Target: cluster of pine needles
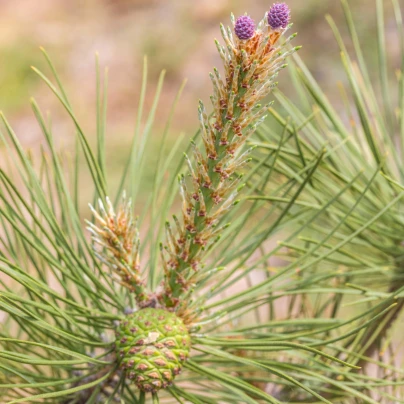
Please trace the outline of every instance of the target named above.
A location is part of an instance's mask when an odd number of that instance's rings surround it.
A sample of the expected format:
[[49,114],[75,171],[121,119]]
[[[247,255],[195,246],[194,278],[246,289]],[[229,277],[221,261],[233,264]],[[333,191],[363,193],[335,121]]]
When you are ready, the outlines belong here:
[[[231,18],[231,27],[220,26],[224,42],[215,42],[224,68],[213,70],[211,108],[199,102],[199,127],[180,160],[184,134],[169,143],[170,127],[183,85],[173,101],[163,134],[159,135],[156,166],[152,174],[152,191],[145,196],[139,179],[150,169],[145,151],[150,145],[165,73],[161,72],[150,109],[145,108],[148,82],[147,58],[144,62],[135,133],[119,183],[110,181],[106,156],[108,70],[103,74],[96,58],[96,141],[95,146],[74,112],[74,107],[47,53],[43,50],[49,76],[34,67],[34,71],[59,101],[69,120],[74,147],[68,152],[59,150],[52,124],[34,98],[30,104],[44,138],[40,150],[26,151],[5,116],[1,113],[0,214],[0,403],[193,403],[197,404],[316,403],[404,403],[404,374],[402,344],[402,315],[404,300],[404,29],[399,0],[374,0],[377,29],[374,40],[377,63],[368,65],[347,0],[341,0],[350,37],[349,45],[330,15],[327,19],[339,45],[346,82],[338,84],[344,110],[335,108],[290,44],[296,35],[285,36],[293,24],[274,26],[270,13],[255,27],[249,17]],[[116,346],[127,344],[127,336],[117,341],[120,330],[141,310],[169,312],[171,324],[178,326],[191,349],[179,358],[164,351],[171,361],[160,360],[169,383],[143,371],[151,362],[146,358],[131,378]],[[388,59],[384,3],[392,3],[400,65],[392,66]],[[290,80],[295,89],[292,98],[276,88],[277,80]],[[82,193],[90,176],[93,196],[84,209]],[[145,335],[150,346],[158,339],[158,332]],[[285,13],[286,6],[277,4],[270,12]],[[271,93],[276,105],[265,103]]]

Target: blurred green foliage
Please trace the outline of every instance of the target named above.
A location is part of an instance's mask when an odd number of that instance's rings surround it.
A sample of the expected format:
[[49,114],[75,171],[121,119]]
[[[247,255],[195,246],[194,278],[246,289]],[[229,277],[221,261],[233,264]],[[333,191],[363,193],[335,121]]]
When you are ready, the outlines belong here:
[[17,47],[11,46],[1,48],[0,53],[0,59],[2,61],[0,72],[0,101],[1,109],[8,111],[18,111],[18,109],[26,107],[28,98],[39,79],[32,73],[30,66],[35,63],[41,56],[35,47],[31,44],[27,43]]

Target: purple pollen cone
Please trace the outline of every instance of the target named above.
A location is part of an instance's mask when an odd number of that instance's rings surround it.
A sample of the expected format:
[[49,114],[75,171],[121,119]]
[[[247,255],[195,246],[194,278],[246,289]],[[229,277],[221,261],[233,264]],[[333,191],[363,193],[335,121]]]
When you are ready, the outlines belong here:
[[289,23],[290,19],[290,10],[286,3],[275,3],[271,8],[268,14],[268,23],[271,28],[275,29],[282,28],[286,28]]
[[236,20],[235,27],[235,32],[237,36],[240,40],[247,40],[253,37],[253,36],[255,32],[255,24],[253,20],[248,16],[243,15],[245,16],[241,16]]

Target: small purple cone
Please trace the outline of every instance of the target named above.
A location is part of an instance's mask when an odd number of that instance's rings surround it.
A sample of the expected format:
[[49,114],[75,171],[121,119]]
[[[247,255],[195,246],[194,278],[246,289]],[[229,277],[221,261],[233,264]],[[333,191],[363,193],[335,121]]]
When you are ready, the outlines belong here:
[[237,36],[240,40],[247,40],[254,36],[255,30],[255,24],[253,20],[248,16],[244,15],[245,16],[241,16],[236,20],[235,27],[235,32]]
[[286,28],[289,23],[290,19],[290,10],[286,3],[275,3],[271,8],[268,14],[268,23],[271,28],[275,29],[282,28]]

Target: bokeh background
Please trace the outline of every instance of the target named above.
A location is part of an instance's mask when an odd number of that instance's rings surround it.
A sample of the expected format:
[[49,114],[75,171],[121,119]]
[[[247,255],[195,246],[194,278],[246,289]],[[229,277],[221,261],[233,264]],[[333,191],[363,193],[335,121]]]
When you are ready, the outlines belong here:
[[[53,130],[62,145],[71,144],[74,133],[67,117],[52,94],[30,67],[34,65],[49,73],[39,47],[45,47],[57,68],[81,123],[90,139],[95,137],[95,52],[99,53],[101,67],[109,66],[108,139],[107,155],[112,183],[119,172],[127,155],[132,136],[140,87],[143,56],[148,55],[149,71],[147,106],[151,105],[160,70],[168,69],[152,135],[152,145],[158,143],[173,99],[182,81],[188,80],[177,110],[169,136],[171,142],[182,132],[192,134],[197,127],[197,102],[200,97],[208,103],[210,91],[209,71],[220,62],[212,39],[220,37],[219,22],[229,23],[229,14],[232,10],[236,16],[247,11],[257,22],[272,4],[271,0],[42,0],[0,0],[0,109],[4,111],[24,145],[35,149],[41,142],[41,135],[30,108],[29,97],[34,95],[41,107],[52,114]],[[339,0],[289,0],[294,24],[293,31],[300,33],[294,43],[303,45],[300,54],[322,86],[338,105],[337,81],[345,79],[339,59],[339,50],[324,15],[331,14],[345,36],[347,32],[341,6]],[[351,6],[364,49],[370,59],[377,59],[375,28],[376,20],[374,0],[350,0]],[[398,62],[398,44],[390,1],[386,1],[387,47],[393,64]],[[280,88],[294,97],[289,81],[280,79]],[[154,165],[155,152],[150,152],[150,167]],[[145,187],[148,181],[145,173]]]

